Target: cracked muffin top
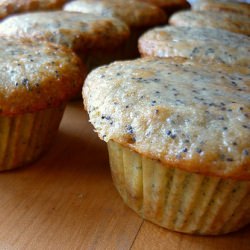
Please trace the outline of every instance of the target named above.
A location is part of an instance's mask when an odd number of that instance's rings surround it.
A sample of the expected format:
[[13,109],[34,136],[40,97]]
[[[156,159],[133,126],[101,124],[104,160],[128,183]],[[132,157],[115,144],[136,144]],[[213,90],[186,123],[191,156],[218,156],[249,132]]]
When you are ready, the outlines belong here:
[[189,60],[178,58],[143,58],[132,61],[118,62],[96,69],[88,75],[83,89],[84,105],[89,114],[90,120],[99,136],[106,141],[113,140],[143,155],[160,161],[164,164],[192,172],[229,178],[250,180],[250,124],[249,120],[250,114],[250,83],[249,79],[250,71],[247,67],[234,67],[221,64],[214,64],[208,65]]
[[101,1],[95,0],[80,0],[76,1],[72,1],[65,5],[64,10],[69,11],[77,11],[85,13],[90,13],[102,16],[109,17],[115,17],[120,19],[125,22],[128,26],[133,27],[143,27],[154,26],[160,24],[166,23],[166,16],[164,12],[159,8],[151,4],[137,1],[130,0],[126,1],[120,0],[105,0]]
[[250,47],[250,38],[247,36],[234,33],[219,29],[192,27],[164,26],[166,27],[152,29],[141,36],[138,43],[139,45],[139,50],[142,56],[172,57],[178,56],[192,59],[203,62],[209,61],[214,62],[246,66],[250,65],[249,55]]
[[21,113],[33,112],[47,108],[57,106],[75,96],[81,89],[86,73],[85,69],[76,55],[71,50],[64,47],[48,43],[32,43],[28,41],[24,41],[1,37],[0,50],[0,114],[6,115],[23,114]]
[[129,37],[129,29],[126,24],[119,20],[114,18],[102,17],[89,14],[61,11],[56,11],[52,12],[39,12],[16,15],[7,18],[0,23],[0,35],[11,36],[18,38],[27,38],[33,40],[44,40],[69,47],[75,51],[84,51],[88,49],[114,47],[121,44],[126,39]]
[[242,15],[238,13],[224,12],[214,11],[183,11],[173,14],[168,22],[171,24],[177,26],[201,27],[208,27],[222,29],[237,33],[246,35],[250,35],[250,19],[248,16]]
[[4,18],[9,15],[11,14],[24,12],[28,12],[42,10],[48,10],[57,9],[61,8],[66,1],[67,0],[45,0],[47,1],[41,0],[2,0],[0,3],[0,19]]

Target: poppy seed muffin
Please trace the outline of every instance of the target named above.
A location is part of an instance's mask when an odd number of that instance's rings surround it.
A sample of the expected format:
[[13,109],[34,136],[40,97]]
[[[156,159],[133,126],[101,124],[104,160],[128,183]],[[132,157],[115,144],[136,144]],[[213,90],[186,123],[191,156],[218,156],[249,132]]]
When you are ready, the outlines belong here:
[[165,26],[166,27],[152,29],[140,37],[138,44],[139,50],[142,56],[171,57],[180,57],[189,58],[197,61],[206,62],[213,62],[245,66],[249,66],[250,62],[249,58],[250,44],[250,38],[247,36],[234,33],[223,30],[207,28],[191,27],[187,27]]
[[84,13],[89,13],[105,17],[114,17],[119,19],[126,23],[129,26],[131,33],[130,37],[128,41],[127,48],[122,48],[125,58],[131,58],[138,57],[139,53],[138,52],[137,45],[138,37],[149,28],[166,23],[167,19],[165,13],[159,8],[151,4],[130,0],[126,1],[120,0],[105,0],[101,1],[95,0],[79,0],[67,3],[64,7],[64,11],[76,11]]
[[250,16],[250,4],[248,3],[231,1],[207,0],[199,0],[195,2],[194,2],[192,6],[192,9],[195,10],[199,10],[218,11],[222,11],[239,13],[240,14]]
[[29,39],[33,41],[38,41],[43,40],[69,47],[82,59],[84,63],[88,65],[89,70],[97,66],[111,61],[115,58],[120,57],[114,53],[123,44],[124,44],[129,36],[129,27],[121,21],[117,19],[98,16],[90,14],[78,13],[62,11],[55,11],[53,12],[41,12],[22,14],[10,17],[0,23],[0,35],[11,36],[18,38],[22,38]]
[[19,167],[35,160],[45,151],[53,139],[57,131],[64,109],[66,102],[80,90],[85,76],[85,70],[77,56],[70,50],[66,48],[47,43],[36,43],[1,37],[0,52],[0,153],[0,170],[5,170]]
[[243,15],[236,13],[223,12],[215,11],[182,11],[172,15],[169,21],[170,24],[175,26],[196,27],[205,27],[216,28],[226,30],[231,32],[238,33],[245,35],[250,35],[250,20],[248,16]]
[[186,233],[205,234],[222,234],[237,230],[250,222],[250,151],[249,102],[250,98],[249,81],[249,69],[245,67],[232,67],[221,64],[208,65],[189,60],[178,58],[161,59],[153,58],[144,58],[133,61],[119,62],[96,69],[88,75],[83,89],[84,105],[89,114],[90,120],[99,136],[108,143],[111,170],[115,186],[127,205],[144,218],[169,229]]
[[52,10],[61,8],[66,1],[67,0],[45,0],[47,1],[41,0],[5,0],[0,2],[0,19],[4,18],[9,15],[11,14],[23,12],[28,12],[42,10]]
[[121,0],[104,0],[100,1],[96,0],[77,0],[68,3],[64,6],[64,10],[69,11],[76,11],[109,17],[114,17],[119,19],[126,23],[130,27],[138,27],[136,28],[145,27],[149,27],[164,23],[166,21],[166,17],[162,11],[157,7],[151,4],[141,2],[132,0],[125,1]]

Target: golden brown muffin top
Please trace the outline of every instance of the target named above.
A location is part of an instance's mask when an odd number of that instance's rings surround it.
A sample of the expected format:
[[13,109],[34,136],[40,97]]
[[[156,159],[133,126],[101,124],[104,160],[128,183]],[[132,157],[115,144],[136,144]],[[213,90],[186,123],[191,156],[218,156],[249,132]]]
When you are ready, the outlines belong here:
[[250,4],[241,2],[230,1],[214,0],[197,0],[192,6],[192,8],[195,10],[200,10],[219,11],[224,11],[233,12],[250,16]]
[[69,3],[65,5],[64,10],[69,11],[77,11],[85,13],[90,13],[107,17],[115,17],[120,19],[124,22],[131,27],[143,27],[152,26],[164,23],[166,23],[166,16],[164,12],[159,8],[151,4],[139,2],[140,1],[126,0],[128,1],[120,0],[105,0],[101,1],[95,0],[80,0],[74,1]]
[[126,146],[143,155],[160,161],[171,166],[192,172],[231,178],[250,180],[250,77],[250,70],[246,67],[232,67],[221,64],[208,65],[189,60],[177,58],[145,58],[132,61],[116,62],[107,66],[101,67],[91,72],[86,79],[83,90],[84,104],[89,114],[90,120],[100,137],[106,141],[113,140]]
[[75,12],[57,11],[53,12],[41,12],[22,14],[7,18],[0,23],[0,35],[12,36],[24,38],[28,38],[34,40],[44,40],[69,47],[76,52],[86,50],[90,48],[102,48],[113,47],[119,45],[127,39],[129,35],[129,29],[126,24],[119,20],[114,18],[110,18]]
[[250,35],[250,20],[247,16],[236,13],[205,11],[182,11],[177,13],[170,17],[169,23],[176,26],[180,26],[201,27],[208,27],[222,29],[237,33],[246,35]]
[[180,57],[189,58],[197,61],[206,62],[208,61],[235,65],[250,66],[250,60],[249,56],[250,46],[250,38],[247,36],[234,33],[219,29],[192,27],[186,27],[167,26],[160,28],[155,28],[150,30],[140,37],[138,44],[141,55],[146,56],[169,57]]
[[23,12],[37,11],[40,10],[48,10],[57,9],[61,8],[66,1],[67,0],[45,0],[47,1],[41,0],[4,0],[0,1],[0,19],[1,19],[11,14]]
[[19,114],[36,111],[56,106],[66,101],[76,95],[81,89],[86,73],[85,69],[76,55],[69,49],[49,43],[33,43],[26,41],[1,37],[0,50],[0,114],[7,115]]

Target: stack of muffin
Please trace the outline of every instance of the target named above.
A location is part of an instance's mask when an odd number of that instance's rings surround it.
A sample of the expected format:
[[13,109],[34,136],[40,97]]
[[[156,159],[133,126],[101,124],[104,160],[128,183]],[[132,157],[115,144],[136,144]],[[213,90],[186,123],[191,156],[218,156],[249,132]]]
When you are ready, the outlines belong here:
[[[86,13],[65,11],[71,5],[66,5],[63,11],[65,0],[36,1],[32,0],[24,1],[8,0],[0,3],[1,66],[0,101],[0,169],[5,170],[19,167],[35,160],[48,148],[56,133],[61,120],[65,105],[68,100],[80,95],[82,86],[87,73],[94,67],[119,59],[134,57],[138,55],[137,44],[138,33],[136,40],[131,36],[132,25],[141,32],[158,24],[166,23],[166,15],[161,9],[153,5],[132,1],[126,4],[127,8],[126,16],[119,10],[125,7],[125,2],[120,0],[120,4],[114,1],[108,3],[107,12],[112,11],[111,15],[96,13]],[[133,13],[133,8],[138,8],[137,12]],[[130,55],[127,51],[133,51]]]
[[[117,60],[135,58],[141,55],[141,59],[117,62],[97,68],[88,75],[83,88],[84,105],[89,114],[90,120],[100,137],[108,143],[111,170],[115,186],[125,202],[142,217],[171,230],[189,233],[204,234],[221,234],[237,230],[250,222],[250,88],[249,77],[250,73],[249,56],[250,46],[249,5],[245,3],[228,2],[224,0],[200,0],[192,6],[193,10],[182,11],[172,15],[169,20],[170,26],[158,27],[144,33],[147,29],[160,25],[167,24],[167,19],[174,11],[189,8],[189,4],[183,0],[162,1],[152,0],[129,1],[119,0],[78,0],[67,3],[63,0],[39,1],[16,5],[13,0],[0,9],[1,59],[0,76],[0,166],[2,170],[18,167],[34,160],[47,148],[59,125],[66,102],[79,93],[87,72],[98,66]],[[40,12],[18,14],[6,17],[8,13],[39,11]],[[63,10],[47,11],[51,8],[63,8]]]

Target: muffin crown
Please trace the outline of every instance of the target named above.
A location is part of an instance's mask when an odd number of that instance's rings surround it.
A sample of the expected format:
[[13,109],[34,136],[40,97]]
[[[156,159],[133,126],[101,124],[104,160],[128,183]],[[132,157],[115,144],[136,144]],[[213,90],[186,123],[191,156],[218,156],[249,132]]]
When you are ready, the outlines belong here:
[[75,51],[83,51],[92,48],[105,48],[108,46],[113,48],[114,46],[118,45],[126,39],[129,35],[129,29],[126,24],[119,20],[114,18],[107,18],[90,14],[61,11],[56,11],[52,12],[40,12],[23,14],[10,17],[0,23],[0,35],[12,36],[24,38],[28,38],[34,40],[44,40],[66,46],[71,48]]
[[117,0],[105,0],[101,1],[91,0],[81,0],[79,1],[74,1],[69,3],[65,5],[64,10],[71,11],[77,11],[86,13],[90,13],[103,16],[110,17],[115,17],[120,19],[125,22],[128,26],[133,27],[145,27],[165,23],[166,19],[165,13],[159,8],[151,4],[137,1],[127,0],[129,1]]
[[169,23],[176,26],[180,26],[203,27],[208,27],[222,29],[237,33],[246,35],[250,35],[250,20],[248,16],[242,15],[238,13],[223,12],[215,11],[216,12],[210,11],[181,11],[171,16]]
[[84,103],[90,117],[90,121],[94,126],[100,137],[106,141],[113,140],[126,146],[145,156],[158,160],[168,165],[186,170],[191,172],[202,173],[209,175],[250,180],[250,129],[249,122],[250,108],[249,69],[245,67],[231,67],[219,64],[207,65],[179,58],[161,59],[150,58],[131,61],[114,63],[109,66],[102,67],[91,72],[87,78],[83,89]]
[[86,74],[86,71],[78,58],[72,51],[67,48],[47,43],[33,43],[26,41],[18,41],[7,38],[1,37],[0,50],[0,114],[11,115],[33,112],[47,108],[57,106],[71,98],[77,94],[81,88]]
[[5,0],[0,2],[0,19],[5,17],[11,14],[30,11],[45,10],[59,9],[66,1],[67,0],[45,0],[47,1],[41,0]]
[[229,32],[224,30],[207,28],[191,27],[182,27],[167,26],[160,28],[156,28],[149,31],[142,36],[139,41],[139,49],[141,54],[145,56],[172,57],[177,56],[194,59],[200,61],[206,62],[207,61],[213,61],[221,63],[240,65],[248,66],[249,64],[250,38],[246,36]]
[[224,11],[233,12],[245,15],[250,16],[250,4],[248,3],[231,1],[211,0],[199,0],[195,2],[194,1],[192,8],[195,10],[205,10],[220,11]]

